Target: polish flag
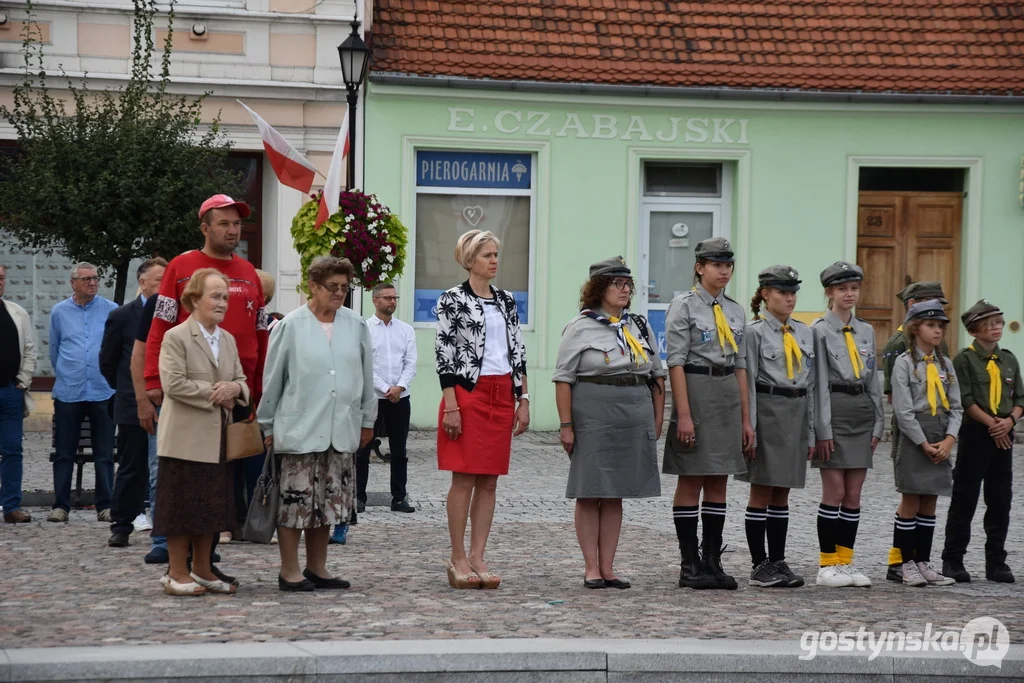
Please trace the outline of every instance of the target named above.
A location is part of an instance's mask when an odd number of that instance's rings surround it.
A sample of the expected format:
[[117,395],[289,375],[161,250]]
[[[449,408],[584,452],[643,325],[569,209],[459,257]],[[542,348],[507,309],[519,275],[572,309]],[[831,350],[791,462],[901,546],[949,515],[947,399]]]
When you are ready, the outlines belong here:
[[252,117],[259,129],[266,153],[277,177],[282,184],[305,193],[309,193],[316,175],[316,168],[275,129],[250,108],[240,101],[236,100]]
[[320,202],[315,228],[319,228],[321,224],[338,211],[340,198],[342,170],[346,167],[344,162],[350,151],[349,126],[349,116],[347,108],[338,136]]

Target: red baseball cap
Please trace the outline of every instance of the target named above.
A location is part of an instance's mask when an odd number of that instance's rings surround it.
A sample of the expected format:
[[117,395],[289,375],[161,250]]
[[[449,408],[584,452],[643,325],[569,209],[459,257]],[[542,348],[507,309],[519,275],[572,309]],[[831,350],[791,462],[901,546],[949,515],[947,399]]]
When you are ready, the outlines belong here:
[[235,207],[239,212],[241,218],[248,218],[251,213],[249,206],[243,201],[237,201],[225,194],[217,194],[204,201],[199,211],[200,220],[209,210],[231,207]]

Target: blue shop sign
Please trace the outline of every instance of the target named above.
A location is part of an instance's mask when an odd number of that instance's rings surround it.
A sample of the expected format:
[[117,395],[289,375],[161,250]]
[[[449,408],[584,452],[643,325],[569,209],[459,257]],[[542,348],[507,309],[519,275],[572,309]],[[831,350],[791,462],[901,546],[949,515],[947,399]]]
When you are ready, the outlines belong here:
[[[425,289],[416,289],[414,295],[415,301],[414,322],[437,323],[437,301],[445,290]],[[529,323],[528,310],[528,292],[513,291],[512,293],[515,298],[521,326]]]
[[417,155],[416,180],[417,186],[527,190],[531,188],[532,172],[532,156],[528,154],[437,151],[418,151]]
[[648,310],[647,318],[652,336],[657,342],[662,360],[667,360],[666,341],[666,337],[665,332],[667,311],[662,309]]

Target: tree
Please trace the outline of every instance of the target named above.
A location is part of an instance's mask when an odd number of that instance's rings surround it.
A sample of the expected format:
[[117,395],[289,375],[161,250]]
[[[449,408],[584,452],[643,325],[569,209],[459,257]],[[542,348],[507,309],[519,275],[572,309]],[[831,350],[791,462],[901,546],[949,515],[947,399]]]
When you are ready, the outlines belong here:
[[0,160],[3,189],[0,193],[0,227],[24,247],[92,263],[115,281],[115,300],[123,302],[131,260],[159,255],[170,258],[201,243],[196,212],[202,201],[217,192],[234,193],[240,189],[240,178],[224,167],[230,145],[220,130],[220,115],[206,128],[200,124],[203,102],[210,92],[194,98],[168,93],[174,3],[167,14],[168,30],[157,78],[153,74],[155,0],[134,0],[132,70],[126,85],[114,90],[91,90],[66,78],[69,98],[48,88],[41,43],[30,4],[24,44],[24,80],[14,88],[12,108],[0,107],[0,114],[16,130],[21,153]]

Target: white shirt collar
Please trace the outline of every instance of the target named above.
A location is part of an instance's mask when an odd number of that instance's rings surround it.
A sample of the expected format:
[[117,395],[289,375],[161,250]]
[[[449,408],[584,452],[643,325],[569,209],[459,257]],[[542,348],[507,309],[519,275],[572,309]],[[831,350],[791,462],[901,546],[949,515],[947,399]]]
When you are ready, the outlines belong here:
[[212,339],[218,343],[221,335],[221,328],[218,326],[214,328],[214,332],[210,333],[200,324],[200,329],[205,339],[209,340]]

